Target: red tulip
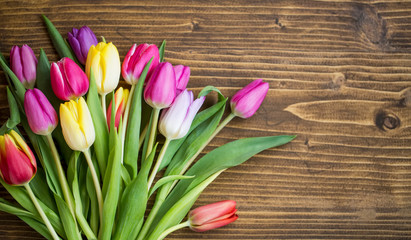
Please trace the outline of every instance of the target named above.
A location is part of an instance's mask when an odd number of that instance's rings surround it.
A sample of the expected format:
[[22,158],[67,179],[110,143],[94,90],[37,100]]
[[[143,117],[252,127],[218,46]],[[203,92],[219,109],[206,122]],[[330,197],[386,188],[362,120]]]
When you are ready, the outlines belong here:
[[215,203],[206,205],[195,209],[189,212],[188,219],[190,223],[190,228],[194,231],[201,232],[221,227],[235,221],[239,216],[235,214],[237,210],[236,208],[236,202],[231,200],[225,200],[227,201],[222,201]]

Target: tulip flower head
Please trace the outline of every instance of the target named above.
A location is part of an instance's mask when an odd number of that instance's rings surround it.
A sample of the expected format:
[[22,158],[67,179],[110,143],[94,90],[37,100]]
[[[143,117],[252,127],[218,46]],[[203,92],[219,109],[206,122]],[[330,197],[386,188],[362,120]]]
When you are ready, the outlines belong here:
[[37,169],[36,161],[34,155],[28,146],[19,134],[12,129],[9,133],[4,135],[5,136],[0,136],[0,175],[5,182],[10,185],[22,185],[29,182],[35,176]]
[[17,46],[13,46],[10,53],[10,61],[11,69],[22,83],[26,89],[32,89],[35,85],[37,65],[38,61],[34,54],[33,50],[27,45],[23,45],[21,48]]
[[88,149],[94,142],[95,138],[95,132],[93,122],[90,113],[84,98],[80,97],[77,103],[71,99],[70,101],[60,105],[60,118],[63,135],[66,142],[71,149],[79,151],[84,151]]
[[86,64],[86,73],[90,80],[90,73],[92,69],[94,76],[96,84],[99,94],[104,95],[114,90],[117,86],[119,81],[120,75],[120,59],[119,54],[117,49],[111,42],[109,43],[100,42],[95,46],[91,46],[88,53]]
[[180,65],[176,65],[178,66],[174,66],[174,69],[176,77],[176,84],[177,94],[178,94],[184,90],[185,90],[189,80],[190,76],[190,69],[188,66]]
[[78,60],[84,65],[86,61],[88,55],[88,51],[93,44],[94,46],[98,44],[97,38],[96,37],[92,30],[87,26],[84,26],[79,29],[74,28],[71,30],[73,31],[68,33],[68,42],[70,45]]
[[[115,99],[115,127],[118,128],[119,124],[124,112],[126,106],[127,100],[128,102],[129,91],[128,89],[124,89],[121,87],[116,90],[114,97]],[[110,131],[110,125],[112,110],[112,101],[111,101],[107,110],[107,123]]]
[[60,61],[56,63],[52,63],[50,71],[51,84],[53,91],[58,98],[65,101],[72,100],[76,99],[86,94],[88,90],[89,86],[89,81],[86,75],[80,67],[70,58],[64,57]]
[[157,67],[152,74],[146,85],[144,92],[144,98],[147,103],[152,107],[156,109],[161,109],[169,107],[173,102],[176,96],[176,82],[175,75],[173,67],[170,63],[166,62],[161,62]]
[[236,202],[231,200],[225,200],[227,201],[222,201],[200,207],[197,208],[189,212],[188,216],[188,220],[190,223],[190,228],[194,231],[201,232],[221,227],[235,221],[239,216],[235,214],[237,210],[236,208]]
[[255,80],[239,91],[232,97],[230,104],[232,113],[237,116],[243,118],[248,118],[255,114],[258,109],[263,101],[268,91],[269,87],[268,83],[262,81],[262,79]]
[[122,75],[125,80],[128,84],[133,85],[137,83],[143,70],[152,57],[153,58],[147,74],[147,79],[159,63],[159,51],[156,45],[152,44],[152,45],[144,43],[139,45],[135,44],[131,47],[124,60],[122,66]]
[[31,129],[35,134],[42,135],[48,135],[56,128],[58,121],[57,113],[44,94],[38,89],[34,88],[33,90],[29,89],[26,91],[24,99],[24,107],[29,125]]
[[169,108],[164,110],[160,118],[159,130],[166,138],[171,139],[178,139],[184,137],[190,129],[192,121],[205,100],[205,95],[193,101],[193,95],[192,91],[185,90],[178,95],[173,103]]

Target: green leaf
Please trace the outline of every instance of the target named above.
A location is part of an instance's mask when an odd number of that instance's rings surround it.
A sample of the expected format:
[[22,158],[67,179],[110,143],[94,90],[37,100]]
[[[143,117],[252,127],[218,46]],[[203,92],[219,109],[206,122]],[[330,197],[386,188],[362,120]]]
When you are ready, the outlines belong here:
[[224,168],[205,179],[195,187],[186,194],[179,199],[166,213],[161,220],[157,226],[148,238],[145,239],[150,240],[160,240],[159,237],[166,229],[175,225],[179,224],[186,215],[198,197],[201,193],[211,182],[215,180],[221,172],[225,170]]
[[89,205],[89,220],[90,226],[93,232],[97,233],[98,232],[99,222],[99,209],[98,202],[96,194],[96,191],[94,187],[94,184],[91,173],[88,168],[89,167],[85,166],[86,172],[86,179],[85,183],[88,196],[90,200]]
[[140,125],[141,125],[142,97],[144,83],[150,66],[153,59],[152,57],[145,67],[141,74],[136,87],[133,95],[131,100],[130,113],[128,123],[127,129],[125,137],[124,146],[124,164],[133,180],[137,175],[137,165],[139,149]]
[[160,57],[159,61],[162,62],[163,62],[165,49],[166,44],[166,40],[163,40],[163,41],[160,47],[159,48],[159,57]]
[[157,189],[165,184],[175,180],[188,179],[195,177],[193,176],[175,175],[171,175],[162,178],[158,180],[154,186],[150,189],[149,196],[150,197]]
[[18,106],[16,101],[14,97],[9,88],[8,86],[7,89],[7,96],[10,112],[10,117],[8,120],[6,124],[6,126],[10,129],[14,128],[16,125],[20,123],[20,115]]
[[24,97],[26,90],[22,83],[20,81],[17,77],[9,67],[4,59],[4,57],[0,57],[0,65],[3,70],[8,77],[10,78],[12,86],[11,87],[10,85],[11,89],[15,89],[16,97],[17,95],[17,100],[20,104],[22,107],[24,102]]
[[100,102],[97,90],[97,87],[95,83],[93,71],[91,69],[90,74],[90,84],[89,91],[87,97],[87,104],[89,108],[92,117],[96,135],[94,144],[93,145],[101,174],[104,180],[104,178],[107,166],[107,160],[109,153],[109,136],[107,123]]
[[44,21],[53,44],[58,53],[61,58],[66,57],[70,58],[75,61],[77,61],[75,57],[66,43],[64,39],[50,20],[44,15],[42,15]]
[[45,173],[43,169],[39,167],[38,166],[37,171],[35,177],[31,180],[29,184],[34,193],[39,200],[40,200],[52,210],[57,213],[57,207],[50,191],[47,182]]
[[67,204],[62,198],[57,195],[54,195],[59,212],[60,218],[63,224],[64,229],[68,240],[80,240],[82,239],[78,229],[74,218],[70,211],[70,210]]
[[142,164],[142,167],[138,175],[125,189],[122,196],[120,204],[121,207],[119,211],[116,228],[114,234],[114,239],[120,240],[125,239],[130,239],[130,235],[136,235],[136,231],[140,231],[133,228],[142,226],[142,222],[146,208],[148,197],[148,184],[147,180],[150,169],[155,155],[156,149],[158,144],[157,143],[147,158]]

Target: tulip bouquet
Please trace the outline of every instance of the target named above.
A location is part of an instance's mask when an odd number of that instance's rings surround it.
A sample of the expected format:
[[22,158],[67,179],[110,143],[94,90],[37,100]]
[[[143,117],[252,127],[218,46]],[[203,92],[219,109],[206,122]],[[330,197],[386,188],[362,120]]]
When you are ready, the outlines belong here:
[[[0,198],[0,210],[16,215],[47,239],[121,239],[156,240],[165,238],[169,233],[185,227],[200,232],[223,226],[237,219],[235,201],[229,200],[215,203],[190,210],[203,190],[224,170],[242,163],[263,150],[284,144],[292,140],[295,136],[272,136],[240,139],[221,146],[197,159],[204,148],[234,117],[248,118],[254,115],[266,96],[269,86],[260,79],[254,81],[235,94],[230,101],[231,113],[225,114],[227,98],[215,87],[207,86],[196,96],[186,88],[190,75],[190,67],[181,65],[175,66],[163,60],[165,42],[159,47],[148,44],[133,45],[121,63],[118,51],[114,44],[103,39],[100,43],[88,26],[69,32],[67,42],[59,33],[50,20],[43,16],[48,31],[61,60],[51,65],[43,49],[37,59],[29,45],[12,47],[10,55],[10,64],[2,54],[0,64],[8,80],[7,94],[10,110],[10,116],[0,129],[0,182],[16,201],[12,202]],[[202,107],[206,97],[216,97],[214,106]],[[117,87],[121,75],[129,88]],[[154,202],[151,207],[147,207],[150,197]]]

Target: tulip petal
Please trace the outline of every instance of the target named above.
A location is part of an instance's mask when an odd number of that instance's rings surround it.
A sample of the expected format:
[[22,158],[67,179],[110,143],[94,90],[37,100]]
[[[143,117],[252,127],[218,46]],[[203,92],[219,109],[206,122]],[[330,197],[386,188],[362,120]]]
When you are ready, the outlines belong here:
[[20,48],[17,46],[13,46],[11,50],[10,57],[10,61],[11,69],[22,83],[26,82],[26,80],[24,77],[23,72],[22,57],[20,54]]
[[189,213],[189,218],[192,224],[196,226],[199,226],[205,223],[212,221],[213,219],[217,219],[222,216],[232,213],[235,209],[236,205],[236,202],[232,200],[225,200],[227,201],[222,201],[214,203],[199,207],[193,210]]
[[107,45],[101,52],[102,58],[100,59],[101,63],[100,62],[100,67],[102,70],[103,78],[103,82],[101,88],[102,88],[102,92],[107,93],[113,91],[117,86],[119,81],[120,75],[121,67],[119,55],[116,47],[110,42]]
[[182,124],[179,132],[179,136],[178,138],[184,137],[188,132],[191,126],[193,120],[197,113],[201,107],[205,100],[205,96],[202,96],[194,101],[190,106],[187,114]]
[[228,218],[218,221],[205,224],[200,226],[196,226],[190,227],[193,231],[198,232],[202,232],[213,229],[219,228],[229,224],[237,220],[238,219],[238,215],[233,215],[232,217]]
[[72,99],[71,101],[60,105],[60,118],[62,129],[63,135],[67,144],[74,150],[83,151],[87,145],[87,142],[78,122],[77,121],[78,117],[77,110],[73,111],[73,106],[75,103]]

